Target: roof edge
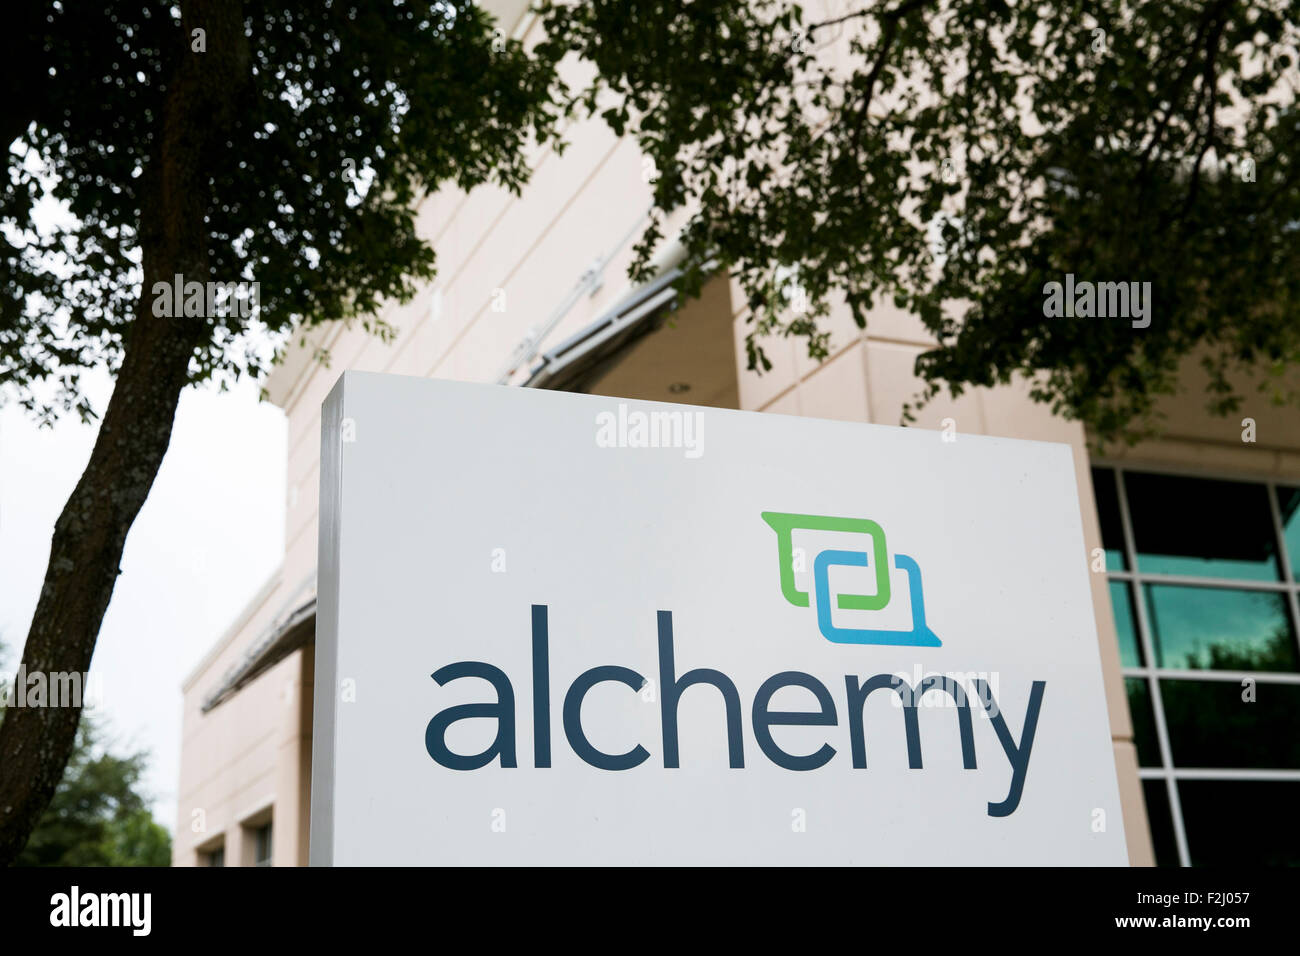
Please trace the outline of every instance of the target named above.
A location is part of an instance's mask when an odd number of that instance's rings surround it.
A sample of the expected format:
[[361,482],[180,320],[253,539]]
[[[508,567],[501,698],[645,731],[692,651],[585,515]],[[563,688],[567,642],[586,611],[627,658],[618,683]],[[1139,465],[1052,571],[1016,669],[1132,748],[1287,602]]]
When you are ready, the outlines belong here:
[[282,581],[283,566],[279,566],[267,579],[214,644],[208,650],[182,681],[181,688],[183,692],[188,692],[223,651],[227,649],[256,613],[270,598]]

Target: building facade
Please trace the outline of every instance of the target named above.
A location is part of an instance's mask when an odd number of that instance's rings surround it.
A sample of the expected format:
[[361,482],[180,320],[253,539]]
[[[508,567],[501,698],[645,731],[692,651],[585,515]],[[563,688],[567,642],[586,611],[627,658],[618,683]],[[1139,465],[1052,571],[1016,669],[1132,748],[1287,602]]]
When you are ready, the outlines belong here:
[[[634,289],[625,274],[651,198],[642,157],[634,142],[590,121],[569,128],[563,158],[546,149],[532,157],[533,179],[520,197],[487,185],[468,195],[449,189],[427,197],[419,207],[419,226],[438,251],[438,279],[409,303],[389,305],[383,316],[399,333],[391,344],[341,324],[315,330],[291,349],[264,386],[289,419],[285,551],[281,567],[185,681],[175,865],[298,865],[307,863],[321,402],[345,368],[893,425],[921,386],[912,368],[932,340],[916,317],[882,305],[859,331],[842,302],[832,308],[830,356],[818,363],[793,339],[765,343],[774,368],[760,376],[745,370],[746,310],[737,288],[726,274],[716,276],[697,299],[678,304],[673,290],[674,244],[661,250],[661,279]],[[1300,835],[1289,808],[1300,795],[1300,606],[1300,417],[1288,409],[1259,408],[1248,439],[1239,421],[1205,416],[1202,383],[1189,373],[1183,395],[1168,405],[1165,436],[1104,458],[1093,456],[1085,429],[1032,402],[1024,384],[981,390],[928,404],[914,427],[1068,443],[1074,451],[1098,634],[1129,855],[1133,865],[1300,861]],[[503,29],[528,42],[538,29],[521,1],[489,2]]]

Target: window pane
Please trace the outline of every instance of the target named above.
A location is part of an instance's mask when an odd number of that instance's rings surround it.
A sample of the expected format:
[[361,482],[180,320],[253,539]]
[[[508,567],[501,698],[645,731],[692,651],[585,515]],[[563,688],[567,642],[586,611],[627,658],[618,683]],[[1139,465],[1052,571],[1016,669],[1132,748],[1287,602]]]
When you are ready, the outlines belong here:
[[269,866],[271,862],[272,840],[272,824],[268,823],[256,830],[256,841],[255,845],[256,853],[255,866]]
[[1144,797],[1157,866],[1180,866],[1169,805],[1167,785],[1164,780],[1143,780]]
[[1142,667],[1142,657],[1136,632],[1130,586],[1125,581],[1111,581],[1109,584],[1110,598],[1118,640],[1122,667]]
[[1126,678],[1125,682],[1139,763],[1143,767],[1160,767],[1162,763],[1151,705],[1148,682],[1145,678]]
[[1300,803],[1300,783],[1273,781],[1182,781],[1178,788],[1191,862],[1195,865],[1249,864],[1271,866],[1300,866],[1300,815],[1295,812]]
[[1187,669],[1294,671],[1297,664],[1296,646],[1289,619],[1285,597],[1282,593],[1173,585],[1144,585],[1157,667]]
[[1125,485],[1140,572],[1258,580],[1278,580],[1280,576],[1272,515],[1266,486],[1259,484],[1125,472]]
[[1300,488],[1288,488],[1278,487],[1277,492],[1285,538],[1293,579],[1300,580]]
[[1174,765],[1183,768],[1300,769],[1300,685],[1256,683],[1249,690],[1237,681],[1196,681],[1167,679],[1161,681],[1161,692]]
[[1125,570],[1127,566],[1124,539],[1119,507],[1114,469],[1102,468],[1092,468],[1092,480],[1097,507],[1107,570]]

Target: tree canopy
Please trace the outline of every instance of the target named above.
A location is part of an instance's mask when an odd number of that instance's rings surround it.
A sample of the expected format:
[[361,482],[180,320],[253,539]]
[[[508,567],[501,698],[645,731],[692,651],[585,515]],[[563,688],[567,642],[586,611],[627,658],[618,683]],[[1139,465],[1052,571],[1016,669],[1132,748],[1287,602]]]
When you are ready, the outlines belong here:
[[[516,191],[526,178],[525,143],[551,136],[556,118],[553,64],[494,37],[490,17],[471,3],[415,2],[287,4],[256,1],[200,5],[136,2],[30,4],[24,14],[33,33],[12,50],[10,73],[24,93],[8,110],[9,171],[0,215],[0,384],[43,418],[70,408],[92,414],[78,383],[86,367],[120,368],[144,285],[142,246],[171,239],[163,194],[184,170],[168,170],[168,143],[189,136],[202,143],[201,196],[170,195],[202,228],[202,265],[185,278],[260,284],[260,307],[251,322],[236,316],[200,316],[187,323],[194,342],[190,381],[264,372],[266,363],[248,335],[355,317],[385,335],[374,314],[384,298],[406,299],[434,274],[434,251],[415,234],[416,197],[447,182],[468,190],[489,180]],[[201,76],[220,76],[221,90],[201,92]],[[41,206],[66,208],[68,216],[39,215]]]
[[[1290,0],[1133,2],[1126,0],[1041,4],[956,0],[893,0],[844,4],[842,14],[818,20],[782,0],[561,3],[544,4],[552,42],[594,61],[598,76],[576,102],[634,136],[658,169],[656,228],[678,207],[692,211],[684,238],[695,269],[714,258],[737,273],[754,313],[748,341],[750,368],[768,367],[762,343],[769,334],[804,338],[814,358],[825,354],[824,314],[833,294],[844,295],[861,326],[871,305],[887,300],[918,315],[938,343],[917,362],[926,396],[1029,377],[1035,397],[1086,423],[1100,439],[1144,434],[1157,399],[1174,391],[1185,359],[1199,360],[1210,373],[1212,411],[1235,411],[1246,396],[1234,387],[1239,371],[1261,372],[1266,401],[1296,401],[1281,376],[1300,356],[1300,191],[1295,162],[1300,116],[1295,99],[1300,23]],[[1090,281],[1150,281],[1154,306],[1149,328],[1112,320],[1046,317],[1043,287],[1068,274]],[[794,281],[810,305],[802,314],[788,308]],[[639,247],[643,269],[660,234],[654,228]]]
[[[502,39],[483,10],[464,3],[235,3],[239,30],[225,38],[210,25],[182,31],[179,6],[141,3],[31,5],[23,14],[43,44],[13,45],[9,77],[25,91],[3,119],[13,143],[0,218],[0,385],[39,414],[88,406],[77,384],[85,367],[118,367],[139,294],[148,191],[159,178],[165,99],[191,61],[233,76],[221,132],[206,144],[205,171],[214,201],[201,209],[211,275],[260,283],[258,323],[215,317],[195,346],[192,379],[264,371],[247,333],[354,317],[387,336],[376,307],[387,297],[406,298],[435,272],[433,249],[414,232],[414,198],[446,181],[468,189],[489,179],[516,189],[526,180],[525,142],[557,142],[557,121],[570,108],[584,109],[634,137],[656,166],[656,217],[640,243],[636,274],[644,277],[668,214],[690,210],[684,240],[696,271],[712,260],[737,273],[753,310],[749,366],[765,370],[764,340],[770,335],[804,337],[814,358],[824,355],[827,303],[842,294],[861,323],[873,304],[888,300],[917,314],[939,343],[918,362],[928,394],[1031,377],[1035,396],[1108,438],[1142,430],[1156,398],[1173,390],[1184,359],[1193,354],[1211,373],[1210,407],[1223,413],[1240,407],[1234,369],[1263,370],[1270,400],[1293,400],[1279,376],[1300,350],[1296,306],[1300,196],[1294,157],[1300,122],[1295,101],[1300,26],[1287,0],[1120,0],[1032,5],[976,0],[903,0],[845,5],[843,14],[817,20],[786,0],[540,3],[548,40],[529,51]],[[1138,335],[1118,321],[1051,321],[1043,313],[1043,286],[1067,273],[1100,281],[1151,281],[1156,320]],[[598,67],[592,84],[573,91],[558,85],[556,64],[577,55]],[[797,315],[785,307],[796,281],[810,307]],[[67,205],[56,226],[35,212],[50,201]],[[696,289],[704,276],[688,269],[687,288]]]

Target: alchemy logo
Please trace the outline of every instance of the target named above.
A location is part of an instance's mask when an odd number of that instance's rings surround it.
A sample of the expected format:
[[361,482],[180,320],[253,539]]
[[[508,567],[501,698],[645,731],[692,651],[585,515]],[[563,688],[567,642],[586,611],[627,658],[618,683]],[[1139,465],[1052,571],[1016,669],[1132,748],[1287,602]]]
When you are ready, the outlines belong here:
[[[827,639],[835,643],[940,647],[941,642],[925,623],[919,567],[910,556],[894,555],[892,568],[907,575],[907,595],[899,603],[910,603],[910,626],[906,630],[840,627],[831,621],[830,567],[871,568],[876,581],[874,593],[838,593],[838,610],[882,612],[898,596],[891,592],[887,546],[883,529],[871,520],[766,512],[761,517],[777,532],[783,594],[792,605],[808,608],[815,598],[819,627]],[[475,771],[498,760],[502,769],[519,767],[515,685],[504,670],[484,660],[465,660],[441,666],[430,675],[439,688],[467,677],[487,681],[495,690],[496,701],[453,704],[435,714],[425,728],[425,750],[438,765],[456,771]],[[928,692],[948,696],[956,710],[962,766],[966,770],[978,769],[971,699],[958,679],[939,675],[920,676],[916,684],[894,674],[880,673],[863,680],[856,674],[843,675],[851,766],[855,769],[867,769],[866,699],[878,690],[895,695],[904,712],[908,769],[923,769],[919,707]],[[770,676],[754,693],[750,721],[758,750],[776,766],[793,771],[816,771],[835,757],[837,749],[828,742],[810,754],[785,751],[770,732],[773,725],[839,726],[841,718],[829,686],[813,674],[787,669]],[[657,612],[660,734],[664,770],[681,768],[679,704],[685,690],[704,684],[720,695],[724,706],[727,766],[742,771],[746,765],[741,688],[716,667],[697,667],[679,674],[672,610]],[[622,684],[628,692],[644,692],[649,681],[641,672],[620,664],[603,664],[577,675],[563,694],[561,723],[571,751],[583,762],[603,771],[631,772],[652,758],[651,749],[639,742],[619,754],[598,749],[584,730],[583,705],[589,693],[600,684]],[[1006,817],[1020,804],[1046,681],[1032,682],[1019,742],[1014,738],[988,680],[973,679],[974,699],[984,710],[1009,763],[1012,778],[1006,799],[988,804],[988,816]],[[532,689],[533,767],[552,768],[552,694],[549,607],[532,605]],[[865,534],[869,551],[822,549],[813,562],[812,595],[797,588],[794,533],[809,532]],[[451,748],[449,730],[461,720],[495,719],[498,731],[490,746],[476,753],[461,753]],[[812,694],[817,710],[795,712],[771,709],[776,692],[793,686]],[[601,727],[619,726],[607,710]],[[901,615],[894,613],[884,623],[896,622]]]
[[798,589],[795,578],[796,562],[793,540],[795,531],[862,533],[870,539],[869,551],[822,549],[812,562],[813,593],[819,629],[827,640],[836,643],[938,647],[943,643],[926,624],[921,573],[916,561],[907,555],[895,554],[893,566],[908,575],[908,597],[911,609],[911,626],[907,630],[843,627],[836,625],[832,619],[831,590],[828,573],[832,567],[861,567],[874,569],[876,586],[873,594],[838,594],[835,606],[841,610],[882,611],[891,601],[890,566],[885,534],[880,525],[872,520],[774,512],[762,512],[761,517],[777,534],[781,590],[787,601],[797,607],[809,607],[810,593]]

